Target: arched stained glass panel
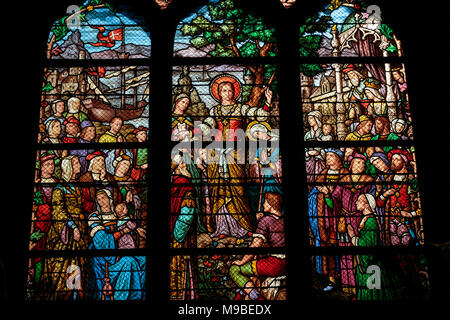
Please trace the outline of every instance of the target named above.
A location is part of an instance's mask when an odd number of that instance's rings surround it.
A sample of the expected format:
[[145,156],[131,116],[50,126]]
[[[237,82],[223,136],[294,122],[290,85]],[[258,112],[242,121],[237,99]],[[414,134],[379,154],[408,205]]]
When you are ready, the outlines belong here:
[[177,28],[174,46],[174,56],[179,57],[267,57],[276,55],[277,49],[275,38],[275,29],[267,25],[262,18],[250,12],[245,11],[240,8],[236,7],[233,0],[211,0],[208,5],[201,7],[193,13],[181,21]]
[[[383,22],[379,6],[367,6],[359,1],[332,1],[322,11],[311,17],[300,28],[299,57],[316,58],[314,63],[301,64],[300,69],[306,176],[308,187],[308,211],[311,248],[334,248],[335,255],[316,255],[312,257],[314,295],[320,299],[392,300],[403,298],[414,299],[426,297],[428,290],[427,264],[421,250],[413,251],[424,245],[424,231],[413,134],[413,124],[401,44],[388,25]],[[396,254],[395,248],[411,248],[411,254]],[[388,252],[386,246],[394,249]]]
[[125,8],[115,7],[107,1],[97,1],[89,0],[80,6],[72,5],[67,8],[67,15],[56,21],[52,26],[47,45],[47,59],[123,59],[150,58],[151,43],[148,28],[143,18],[135,15]]
[[[147,258],[145,253],[148,209],[147,196],[148,148],[146,144],[149,119],[149,66],[132,65],[132,58],[150,58],[150,35],[143,25],[143,19],[132,15],[129,11],[114,7],[105,1],[87,1],[81,7],[69,6],[68,15],[55,22],[50,33],[42,89],[37,142],[34,190],[29,243],[29,257],[26,293],[28,300],[144,300],[146,296],[146,282]],[[123,61],[118,63],[110,63],[111,59]],[[103,59],[102,63],[91,61]]]
[[[234,0],[211,1],[180,22],[175,35],[174,54],[181,62],[173,67],[172,88],[172,140],[174,144],[172,156],[171,205],[170,230],[171,234],[170,285],[170,300],[231,300],[235,299],[286,300],[286,267],[283,198],[281,160],[279,145],[279,98],[277,65],[272,64],[266,59],[277,55],[277,48],[274,28],[265,24],[262,19],[241,9]],[[230,62],[226,64],[208,64],[210,58],[227,58]],[[259,58],[250,64],[233,62],[234,58]],[[189,58],[204,57],[203,64],[189,64]],[[255,254],[251,249],[264,248],[264,254]],[[183,249],[189,249],[190,255],[182,255]],[[255,285],[249,289],[250,282]]]

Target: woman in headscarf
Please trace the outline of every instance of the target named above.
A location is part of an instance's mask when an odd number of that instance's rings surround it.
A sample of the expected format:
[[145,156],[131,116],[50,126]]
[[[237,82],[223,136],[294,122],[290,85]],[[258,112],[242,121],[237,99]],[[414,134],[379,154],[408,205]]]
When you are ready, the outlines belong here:
[[190,117],[186,115],[185,111],[189,107],[190,103],[190,97],[186,94],[183,93],[176,96],[172,113],[172,141],[184,141],[192,137],[192,131],[194,127],[194,123]]
[[44,138],[43,143],[52,144],[57,144],[62,143],[61,139],[60,139],[62,132],[62,125],[60,121],[56,119],[51,119],[53,120],[48,120],[45,122],[45,126],[47,134],[47,138]]
[[[325,167],[324,154],[321,148],[308,148],[305,153],[306,166],[307,178],[307,182],[315,182],[317,176]],[[322,130],[322,114],[317,110],[308,113],[308,122],[311,128],[305,135],[304,138],[305,141],[316,141],[321,140],[323,135]],[[309,190],[313,188],[312,186],[308,186]]]
[[[129,256],[116,257],[114,256],[98,256],[90,259],[90,270],[92,270],[89,279],[89,287],[91,291],[92,299],[103,300],[141,300],[145,298],[144,286],[145,284],[145,257]],[[95,202],[97,210],[91,213],[88,219],[88,223],[92,240],[89,249],[94,250],[112,250],[117,249],[116,241],[122,236],[131,232],[127,227],[117,232],[116,227],[116,216],[114,210],[113,198],[110,191],[106,189],[101,189],[96,194]]]
[[[384,268],[382,263],[376,255],[356,255],[356,299],[359,300],[366,300],[370,301],[377,300],[392,300],[401,297],[399,281],[398,277],[391,271]],[[359,196],[356,203],[357,210],[361,212],[363,216],[358,228],[359,232],[358,236],[350,223],[347,227],[348,233],[353,245],[359,247],[376,247],[380,246],[380,237],[379,239],[380,227],[379,222],[375,215],[376,205],[376,201],[374,196],[366,193]],[[375,283],[372,281],[375,276]],[[377,284],[377,275],[379,281]]]
[[398,118],[393,120],[392,119],[391,127],[391,131],[392,133],[397,135],[400,139],[405,140],[409,140],[409,139],[405,134],[405,132],[407,128],[407,124],[405,120]]

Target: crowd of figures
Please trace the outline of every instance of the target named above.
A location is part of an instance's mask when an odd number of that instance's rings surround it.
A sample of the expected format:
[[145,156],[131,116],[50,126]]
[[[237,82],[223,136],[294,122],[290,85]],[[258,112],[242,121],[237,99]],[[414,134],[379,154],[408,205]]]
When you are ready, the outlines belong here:
[[[414,147],[395,146],[395,141],[408,139],[402,135],[406,126],[405,120],[397,119],[390,121],[387,116],[362,114],[350,125],[355,129],[347,134],[346,141],[393,141],[393,143],[365,146],[363,142],[356,146],[339,147],[339,141],[334,148],[310,147],[305,149],[305,157],[308,188],[308,212],[310,224],[310,245],[317,247],[345,247],[420,246],[424,244],[422,213],[417,177],[416,161]],[[319,289],[327,292],[339,289],[342,293],[360,300],[396,299],[402,296],[406,280],[402,284],[401,279],[416,278],[408,283],[419,284],[418,287],[426,288],[428,279],[425,261],[419,256],[399,256],[395,263],[383,262],[375,252],[370,255],[315,256],[313,259],[314,273],[322,281]],[[327,141],[320,111],[308,112],[307,119],[310,130],[305,133],[305,141]],[[381,269],[381,290],[373,290],[366,285],[374,265]]]
[[[109,119],[107,127],[93,115],[96,112],[103,114],[107,112],[102,108],[87,110],[86,108],[78,97],[70,97],[67,101],[60,99],[52,101],[50,104],[45,103],[41,109],[41,123],[38,138],[38,142],[44,144],[77,143],[109,143],[132,142],[145,142],[147,139],[147,134],[148,128],[144,126],[137,126],[129,125],[125,128],[123,119],[119,116],[109,116],[104,118]],[[98,121],[92,121],[93,117]]]
[[[145,247],[146,239],[147,197],[146,191],[147,149],[125,149],[103,150],[71,149],[73,150],[47,150],[39,151],[37,156],[30,249],[34,254],[29,262],[28,291],[30,299],[56,300],[61,299],[76,299],[131,300],[144,298],[145,270],[145,258],[133,256],[104,256],[86,255],[83,250],[137,249]],[[44,251],[52,251],[56,256],[50,257],[38,255]]]
[[[281,181],[281,161],[278,147],[269,143],[264,147],[258,148],[251,160],[247,152],[242,160],[237,149],[223,147],[190,149],[175,149],[172,158],[171,215],[170,224],[172,248],[224,248],[257,247],[280,248],[285,246],[284,221]],[[170,263],[170,296],[171,300],[222,299],[250,300],[286,299],[285,280],[285,254],[231,256],[219,254],[219,249],[216,256],[206,257],[173,256]],[[249,139],[270,141],[278,138],[267,121],[271,114],[272,90],[265,90],[265,103],[258,107],[252,107],[237,101],[240,84],[236,78],[224,74],[211,82],[212,94],[219,104],[212,107],[199,126],[195,126],[191,117],[185,113],[191,102],[189,96],[183,93],[175,96],[172,120],[172,141],[191,141],[198,129],[205,135],[214,128],[213,141],[237,141],[236,133],[239,129],[246,130]],[[210,156],[217,160],[211,161]]]

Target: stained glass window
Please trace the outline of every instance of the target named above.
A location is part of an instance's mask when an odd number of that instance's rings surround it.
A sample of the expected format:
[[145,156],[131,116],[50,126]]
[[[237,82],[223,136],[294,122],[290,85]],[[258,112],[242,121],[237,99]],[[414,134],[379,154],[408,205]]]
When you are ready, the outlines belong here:
[[414,119],[414,99],[410,100],[407,76],[408,66],[402,44],[377,6],[356,0],[332,1],[302,21],[297,14],[307,17],[301,6],[312,7],[295,0],[202,0],[188,1],[156,0],[145,4],[129,3],[130,8],[111,1],[89,0],[78,6],[72,4],[51,27],[43,54],[39,107],[36,105],[36,133],[33,137],[33,193],[29,221],[25,295],[27,301],[82,300],[168,302],[174,307],[196,299],[202,303],[237,300],[285,306],[285,300],[320,301],[346,300],[369,301],[428,298],[430,285],[426,255],[422,195],[417,157],[421,154]]
[[[283,251],[285,244],[281,157],[279,145],[279,114],[277,65],[265,63],[264,58],[276,56],[277,50],[274,28],[267,25],[263,19],[238,7],[234,0],[211,1],[180,22],[175,35],[174,55],[185,59],[173,68],[172,140],[174,144],[172,155],[172,174],[170,227],[172,255],[170,259],[170,300],[177,300],[286,300],[286,257]],[[188,59],[196,57],[235,58],[260,57],[258,64],[191,64]],[[211,254],[182,256],[177,252],[184,249],[194,252],[198,249],[208,249]],[[251,250],[265,246],[265,255],[255,255]],[[237,254],[222,254],[223,249],[236,249]]]
[[[308,185],[308,207],[310,246],[318,249],[326,247],[335,249],[336,255],[313,256],[313,285],[317,299],[393,300],[403,298],[415,299],[426,296],[428,285],[426,261],[419,252],[406,256],[386,256],[382,247],[401,247],[418,248],[424,245],[424,234],[411,113],[401,44],[390,27],[382,22],[379,6],[367,6],[357,1],[332,1],[324,10],[311,17],[300,27],[299,50],[300,57],[315,57],[317,62],[300,65],[301,92],[305,150],[306,178]],[[373,290],[370,276],[375,269],[380,275],[377,289]],[[372,248],[373,253],[356,254],[345,249]],[[373,63],[362,63],[361,58],[372,59]],[[413,287],[407,289],[406,282]]]
[[[36,158],[34,193],[30,235],[27,292],[27,300],[144,300],[146,296],[146,255],[142,250],[146,248],[147,218],[148,213],[147,194],[148,148],[145,144],[149,127],[149,67],[130,64],[129,59],[150,58],[150,36],[143,20],[127,11],[103,1],[87,1],[82,5],[68,7],[69,15],[60,19],[52,26],[47,47],[47,63],[54,62],[44,68],[39,119],[38,147]],[[83,63],[88,60],[104,60],[121,59],[124,63]]]

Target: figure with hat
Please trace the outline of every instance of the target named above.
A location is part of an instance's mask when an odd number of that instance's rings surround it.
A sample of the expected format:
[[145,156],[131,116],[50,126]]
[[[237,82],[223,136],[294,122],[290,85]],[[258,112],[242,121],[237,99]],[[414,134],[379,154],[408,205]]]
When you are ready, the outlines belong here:
[[63,144],[64,143],[77,143],[78,141],[80,130],[80,126],[79,128],[80,122],[76,118],[71,116],[64,121],[65,131],[65,135],[62,139]]
[[410,194],[410,190],[409,186],[411,183],[409,169],[413,160],[411,153],[404,149],[394,149],[389,152],[388,157],[390,164],[390,168],[393,173],[388,179],[390,183],[390,188],[378,196],[377,201],[377,205],[381,207],[385,207],[385,212],[389,222],[389,234],[386,238],[387,245],[402,246],[407,246],[412,244],[413,240],[418,234],[412,230],[411,221],[422,214],[420,208],[413,210]]
[[[339,184],[335,186],[334,190],[331,195],[333,209],[337,218],[337,227],[338,245],[346,247],[352,245],[348,236],[346,226],[349,225],[353,226],[357,236],[358,234],[357,229],[362,218],[357,211],[356,206],[357,199],[361,194],[365,194],[371,191],[374,178],[365,173],[366,169],[366,163],[367,159],[365,155],[355,152],[348,159],[350,163],[349,170],[349,174],[344,176],[339,180]],[[341,281],[343,292],[355,294],[355,276],[353,270],[353,256],[349,255],[342,255],[340,259],[340,265]]]
[[117,188],[113,188],[117,184],[113,176],[106,170],[106,166],[105,159],[107,155],[101,151],[95,151],[86,156],[86,160],[89,162],[87,173],[86,171],[79,179],[80,182],[86,183],[90,183],[93,185],[89,186],[83,187],[83,191],[86,195],[86,201],[92,209],[93,206],[96,192],[98,188],[102,185],[108,185],[108,187],[113,193],[114,198],[117,202],[118,197],[118,193]]
[[37,181],[42,185],[42,190],[47,201],[49,204],[51,200],[51,196],[53,189],[53,185],[57,183],[58,179],[55,173],[56,166],[55,162],[56,158],[55,154],[46,152],[42,152],[39,157],[39,162],[37,163],[38,167],[36,171],[39,171],[39,177]]
[[[391,125],[389,120],[387,116],[379,116],[375,117],[375,131],[376,135],[371,138],[371,140],[384,141],[389,141],[400,140],[400,137],[395,133],[390,130],[391,129]],[[376,151],[385,151],[383,152],[388,153],[394,148],[389,146],[386,146],[382,148],[378,147],[375,148]]]
[[193,120],[185,113],[190,104],[190,97],[185,93],[180,93],[175,98],[174,105],[172,113],[172,125],[171,123],[172,131],[172,141],[185,141],[191,138],[194,126]]
[[[355,268],[356,284],[356,300],[369,301],[392,300],[398,299],[402,297],[400,278],[391,270],[387,271],[382,262],[376,255],[357,255]],[[380,223],[375,213],[376,207],[376,199],[371,193],[364,193],[359,195],[356,201],[356,210],[363,216],[356,228],[352,224],[347,225],[349,237],[353,246],[360,247],[378,247],[380,244]],[[369,267],[373,268],[374,265],[381,269],[379,288],[369,288],[367,284],[372,274],[369,270]]]
[[351,88],[348,97],[349,101],[348,114],[346,123],[348,126],[352,123],[356,121],[361,115],[367,114],[367,109],[370,103],[366,93],[366,76],[364,76],[354,64],[350,64],[342,70],[343,74],[346,75],[350,82]]
[[322,128],[322,121],[323,116],[321,112],[319,110],[315,110],[310,112],[307,114],[307,121],[310,127],[310,130],[306,133],[304,137],[304,141],[320,141],[323,135]]
[[371,132],[372,131],[373,123],[372,119],[365,115],[361,115],[359,118],[359,122],[355,130],[347,135],[345,139],[347,141],[366,141],[371,140],[373,136]]
[[[221,161],[212,163],[208,167],[208,179],[214,182],[209,190],[211,199],[212,214],[215,215],[215,225],[209,227],[216,230],[211,236],[231,236],[239,238],[245,237],[252,229],[249,216],[251,209],[241,180],[246,177],[245,167],[239,163],[238,154],[236,150],[229,151],[225,149],[217,148],[213,150],[219,157]],[[214,137],[215,141],[235,141],[239,138],[236,134],[238,129],[244,129],[248,120],[266,121],[271,112],[272,92],[267,86],[265,90],[266,101],[263,107],[252,107],[238,102],[242,90],[239,80],[234,76],[227,74],[221,74],[211,81],[210,90],[212,97],[220,103],[210,109],[210,116],[204,120],[200,127],[203,133],[207,133],[214,128],[218,130]]]
[[399,137],[400,140],[409,140],[408,136],[405,135],[405,131],[407,130],[408,126],[406,121],[402,119],[398,118],[395,119],[391,121],[391,132],[395,134]]
[[[320,246],[338,246],[338,214],[333,205],[332,195],[335,187],[333,183],[341,182],[349,174],[349,170],[343,166],[342,160],[344,155],[342,151],[338,149],[330,148],[325,150],[326,155],[325,162],[325,167],[315,181],[321,184],[312,189],[308,197],[308,214],[310,218],[310,223],[313,234],[317,237],[317,241]],[[322,272],[328,278],[329,284],[323,289],[326,291],[333,289],[336,284],[337,278],[337,260],[333,257],[327,256],[322,258]]]
[[[85,225],[84,214],[85,211],[83,195],[81,188],[73,184],[80,172],[80,165],[77,157],[73,155],[62,159],[62,181],[54,189],[52,193],[51,206],[51,224],[47,236],[46,250],[80,250],[87,249],[87,226]],[[85,271],[86,259],[82,257],[72,257],[67,259],[51,258],[46,260],[44,265],[45,283],[52,289],[50,293],[49,300],[61,299],[67,294],[66,277],[65,273],[70,265],[77,265],[81,270],[81,280],[76,294],[70,298],[81,298],[83,289],[86,283],[87,277]]]
[[342,70],[349,80],[351,85],[350,91],[348,95],[349,103],[347,120],[345,122],[347,126],[354,122],[362,115],[369,115],[373,116],[375,113],[382,114],[386,112],[386,106],[383,107],[382,101],[384,100],[378,90],[380,86],[374,79],[370,79],[365,76],[357,66],[350,64]]
[[[96,129],[92,122],[88,120],[84,120],[81,124],[81,132],[78,139],[78,143],[83,144],[94,143],[96,134]],[[86,159],[87,155],[92,153],[95,151],[92,149],[80,149],[78,150],[69,150],[69,154],[77,156],[80,162],[81,166],[81,172],[86,172],[88,168],[88,162]]]

